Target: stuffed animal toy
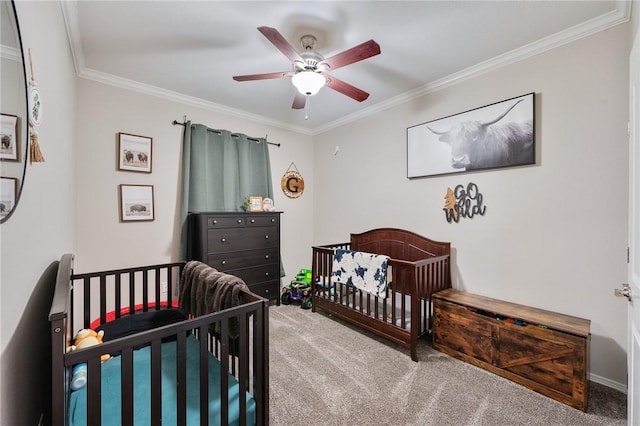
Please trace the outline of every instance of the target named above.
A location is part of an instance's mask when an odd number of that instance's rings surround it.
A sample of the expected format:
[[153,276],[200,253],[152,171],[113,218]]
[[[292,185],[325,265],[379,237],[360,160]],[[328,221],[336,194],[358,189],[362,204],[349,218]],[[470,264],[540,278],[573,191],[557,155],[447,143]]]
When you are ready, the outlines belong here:
[[[78,349],[82,349],[101,344],[103,343],[104,331],[96,332],[90,329],[80,329],[74,339],[74,344],[67,348],[67,352],[73,351]],[[72,390],[76,390],[80,389],[86,385],[87,375],[87,363],[82,363],[74,366],[72,373],[71,386]],[[101,361],[103,362],[111,358],[109,354],[103,354],[101,357]]]
[[[102,339],[104,335],[104,331],[96,332],[90,329],[82,329],[78,331],[75,337],[73,345],[69,347],[67,351],[71,351],[79,349],[82,349],[104,343]],[[103,362],[111,358],[109,354],[103,354],[101,357],[101,361]]]

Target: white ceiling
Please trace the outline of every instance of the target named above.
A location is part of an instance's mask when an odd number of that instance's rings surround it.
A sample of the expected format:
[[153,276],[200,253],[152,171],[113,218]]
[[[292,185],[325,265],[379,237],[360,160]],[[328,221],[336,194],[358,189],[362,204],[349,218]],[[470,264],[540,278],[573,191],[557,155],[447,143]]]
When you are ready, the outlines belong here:
[[[242,1],[63,1],[62,6],[78,76],[260,121],[272,125],[310,134],[315,134],[488,70],[528,57],[627,21],[630,13],[630,1]],[[290,61],[257,30],[259,26],[275,27],[297,50],[301,35],[312,34],[318,39],[316,50],[328,57],[373,38],[380,45],[382,54],[331,72],[338,78],[371,94],[362,104],[326,87],[309,101],[309,119],[305,121],[305,111],[291,109],[294,89],[289,78],[242,82],[233,81],[231,76],[291,70]]]

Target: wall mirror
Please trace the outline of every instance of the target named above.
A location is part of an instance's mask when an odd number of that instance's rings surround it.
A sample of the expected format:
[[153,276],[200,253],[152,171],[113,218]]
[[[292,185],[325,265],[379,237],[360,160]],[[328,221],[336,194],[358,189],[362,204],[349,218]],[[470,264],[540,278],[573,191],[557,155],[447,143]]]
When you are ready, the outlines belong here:
[[28,127],[26,73],[22,43],[14,1],[0,0],[0,55],[1,59],[0,70],[0,201],[0,223],[6,222],[15,211],[24,185],[28,155]]

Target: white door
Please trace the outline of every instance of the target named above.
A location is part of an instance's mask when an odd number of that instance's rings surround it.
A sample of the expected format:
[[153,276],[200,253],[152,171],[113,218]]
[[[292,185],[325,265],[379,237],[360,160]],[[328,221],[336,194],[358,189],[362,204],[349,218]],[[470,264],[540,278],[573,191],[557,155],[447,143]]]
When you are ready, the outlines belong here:
[[640,33],[635,39],[630,58],[630,120],[629,133],[630,139],[629,150],[630,154],[629,209],[629,242],[628,289],[624,290],[631,300],[628,306],[628,421],[629,425],[640,425]]

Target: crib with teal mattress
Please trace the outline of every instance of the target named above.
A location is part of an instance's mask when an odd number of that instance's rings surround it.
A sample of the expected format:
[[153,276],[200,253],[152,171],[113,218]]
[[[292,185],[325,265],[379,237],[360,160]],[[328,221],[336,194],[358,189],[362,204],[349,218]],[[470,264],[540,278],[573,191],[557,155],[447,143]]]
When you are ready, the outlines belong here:
[[[50,316],[52,352],[52,425],[186,425],[268,425],[268,301],[246,290],[240,291],[238,306],[195,317],[181,313],[174,295],[186,264],[181,262],[74,275],[72,254],[65,254],[60,260]],[[68,351],[74,334],[83,327],[104,331],[104,343],[80,350]],[[73,366],[86,365],[86,385],[72,390]],[[110,355],[108,360],[100,361],[104,354]]]

